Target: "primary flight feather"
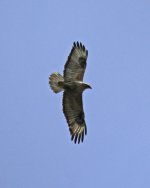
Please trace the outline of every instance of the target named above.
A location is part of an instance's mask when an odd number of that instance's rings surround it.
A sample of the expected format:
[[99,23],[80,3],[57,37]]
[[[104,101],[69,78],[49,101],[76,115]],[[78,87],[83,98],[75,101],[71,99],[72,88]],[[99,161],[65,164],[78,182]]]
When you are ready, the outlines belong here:
[[73,45],[72,49],[68,57],[68,59],[64,67],[64,72],[63,76],[56,72],[50,75],[49,79],[49,83],[52,90],[56,93],[63,91],[63,111],[67,121],[69,128],[71,136],[71,140],[74,140],[75,144],[77,142],[79,143],[84,140],[84,135],[88,134],[87,133],[87,127],[86,127],[84,111],[83,109],[82,94],[85,89],[90,88],[91,90],[91,86],[83,82],[83,78],[86,67],[87,58],[88,56],[88,52],[83,44],[78,42],[74,42]]

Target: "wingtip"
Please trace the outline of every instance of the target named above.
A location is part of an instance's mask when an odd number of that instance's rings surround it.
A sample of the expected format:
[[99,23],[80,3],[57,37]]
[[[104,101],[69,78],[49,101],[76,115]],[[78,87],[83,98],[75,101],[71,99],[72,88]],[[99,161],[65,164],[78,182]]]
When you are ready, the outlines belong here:
[[74,40],[73,45],[74,49],[76,47],[80,48],[87,53],[85,54],[88,55],[88,50],[86,50],[85,45],[84,46],[82,42],[77,42],[79,41],[75,42]]
[[73,45],[75,48],[76,46],[76,42],[74,40]]
[[77,42],[77,46],[79,49],[80,46],[78,40]]
[[82,141],[82,144],[84,140],[84,136],[87,135],[87,127],[85,126],[83,131],[81,133],[79,127],[74,131],[76,132],[73,132],[70,128],[71,137],[71,141],[73,141],[76,145],[76,143],[80,144]]

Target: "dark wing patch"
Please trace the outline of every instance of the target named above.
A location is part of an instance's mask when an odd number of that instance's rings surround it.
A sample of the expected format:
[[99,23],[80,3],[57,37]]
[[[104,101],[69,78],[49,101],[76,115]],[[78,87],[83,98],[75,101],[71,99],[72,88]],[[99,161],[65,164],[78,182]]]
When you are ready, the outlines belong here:
[[82,102],[82,93],[80,93],[74,92],[70,90],[65,90],[63,96],[63,111],[67,121],[69,128],[71,136],[71,140],[74,140],[75,144],[77,141],[79,144],[81,140],[83,143],[84,138],[84,134],[85,136],[87,133],[86,123],[85,123],[83,107]]
[[72,49],[68,57],[68,59],[65,65],[64,70],[64,80],[67,81],[82,81],[83,79],[84,74],[86,67],[86,61],[88,56],[88,52],[85,48],[85,46],[81,43],[77,42],[76,44],[74,41]]

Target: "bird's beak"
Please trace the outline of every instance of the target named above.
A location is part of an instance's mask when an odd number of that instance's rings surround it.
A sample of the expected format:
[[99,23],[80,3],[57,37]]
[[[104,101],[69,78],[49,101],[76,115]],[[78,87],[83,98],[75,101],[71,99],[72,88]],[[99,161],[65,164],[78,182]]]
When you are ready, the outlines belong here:
[[89,89],[93,89],[92,88],[89,84],[88,87]]

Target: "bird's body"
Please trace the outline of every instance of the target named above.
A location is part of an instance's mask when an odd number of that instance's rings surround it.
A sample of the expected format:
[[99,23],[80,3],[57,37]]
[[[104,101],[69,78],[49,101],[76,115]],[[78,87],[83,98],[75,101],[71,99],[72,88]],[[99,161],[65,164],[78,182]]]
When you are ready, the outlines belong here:
[[88,88],[91,88],[91,86],[83,82],[84,71],[85,71],[86,66],[86,62],[88,54],[88,52],[82,44],[77,42],[78,43],[74,43],[74,45],[69,56],[64,68],[64,75],[62,76],[58,73],[56,72],[52,74],[49,78],[49,83],[52,89],[55,93],[57,93],[61,91],[64,91],[63,96],[63,111],[67,121],[71,135],[71,139],[76,143],[78,140],[78,143],[83,142],[84,136],[87,132],[87,128],[86,127],[84,111],[83,112],[82,95],[83,91]]

